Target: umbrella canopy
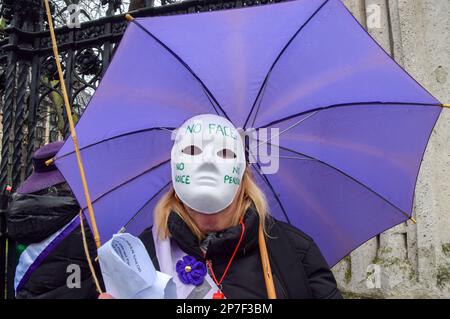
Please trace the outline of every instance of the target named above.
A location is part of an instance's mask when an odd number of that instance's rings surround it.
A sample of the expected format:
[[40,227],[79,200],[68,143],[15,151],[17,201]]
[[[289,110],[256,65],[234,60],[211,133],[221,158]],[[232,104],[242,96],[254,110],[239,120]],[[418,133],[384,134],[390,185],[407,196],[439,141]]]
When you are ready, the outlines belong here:
[[[134,19],[128,27],[101,83],[76,128],[94,209],[101,237],[104,242],[125,225],[128,232],[137,234],[152,223],[152,210],[161,195],[171,187],[170,160],[171,132],[188,118],[201,113],[219,114],[231,120],[237,128],[280,128],[278,140],[264,141],[279,150],[279,171],[275,174],[263,175],[261,163],[252,163],[256,181],[267,195],[272,215],[301,229],[315,240],[329,264],[333,265],[352,250],[382,231],[406,220],[411,216],[415,185],[420,165],[429,137],[442,109],[441,104],[400,67],[364,30],[339,0],[300,0],[262,6],[196,14]],[[56,164],[72,188],[80,204],[85,202],[72,142],[69,138],[57,156]]]

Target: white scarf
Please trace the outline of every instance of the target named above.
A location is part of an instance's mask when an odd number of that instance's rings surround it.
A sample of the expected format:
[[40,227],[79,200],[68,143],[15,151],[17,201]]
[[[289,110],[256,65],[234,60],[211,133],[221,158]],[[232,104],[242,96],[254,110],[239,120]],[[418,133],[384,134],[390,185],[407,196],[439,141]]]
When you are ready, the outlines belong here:
[[160,271],[173,277],[173,280],[176,286],[178,299],[212,299],[213,294],[218,291],[218,287],[208,273],[205,277],[205,279],[201,285],[197,286],[190,284],[186,284],[182,283],[178,276],[176,269],[176,265],[177,261],[183,259],[181,258],[187,254],[181,250],[174,240],[167,238],[163,240],[159,239],[157,234],[156,227],[152,227],[152,231],[157,259],[160,267]]

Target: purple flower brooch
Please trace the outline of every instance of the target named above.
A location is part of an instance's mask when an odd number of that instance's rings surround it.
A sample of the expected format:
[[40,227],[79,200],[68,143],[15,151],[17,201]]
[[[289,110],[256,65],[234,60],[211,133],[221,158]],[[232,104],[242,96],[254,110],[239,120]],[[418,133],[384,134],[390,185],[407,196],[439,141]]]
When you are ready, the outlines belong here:
[[198,286],[202,284],[207,273],[207,270],[205,264],[196,260],[193,256],[185,255],[187,256],[182,257],[182,260],[177,261],[176,265],[176,269],[178,276],[182,283],[187,284],[192,284]]

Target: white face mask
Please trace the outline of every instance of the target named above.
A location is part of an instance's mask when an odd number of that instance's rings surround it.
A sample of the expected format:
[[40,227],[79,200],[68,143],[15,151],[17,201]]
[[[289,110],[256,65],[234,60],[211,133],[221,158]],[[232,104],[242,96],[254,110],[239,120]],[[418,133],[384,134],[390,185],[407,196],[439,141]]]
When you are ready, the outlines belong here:
[[230,121],[220,116],[209,114],[202,114],[189,119],[175,132],[175,141],[171,153],[172,182],[177,195],[182,202],[195,211],[206,214],[214,214],[228,207],[233,201],[242,180],[245,168],[245,154],[242,139],[239,133]]

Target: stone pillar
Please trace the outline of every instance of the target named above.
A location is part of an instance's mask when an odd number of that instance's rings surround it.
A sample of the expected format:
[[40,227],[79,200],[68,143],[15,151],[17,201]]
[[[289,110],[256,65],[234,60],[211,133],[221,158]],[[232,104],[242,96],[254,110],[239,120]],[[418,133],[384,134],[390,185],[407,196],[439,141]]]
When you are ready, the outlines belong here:
[[[333,269],[342,290],[350,297],[366,296],[379,297],[450,297],[450,110],[444,109],[431,137],[422,165],[416,186],[414,213],[418,224],[408,222],[387,231],[362,246],[353,252]],[[345,4],[376,41],[421,84],[443,103],[450,103],[450,88],[448,76],[450,63],[450,1],[444,0],[344,0]],[[368,287],[366,278],[370,276],[371,262],[381,267],[381,288]]]

